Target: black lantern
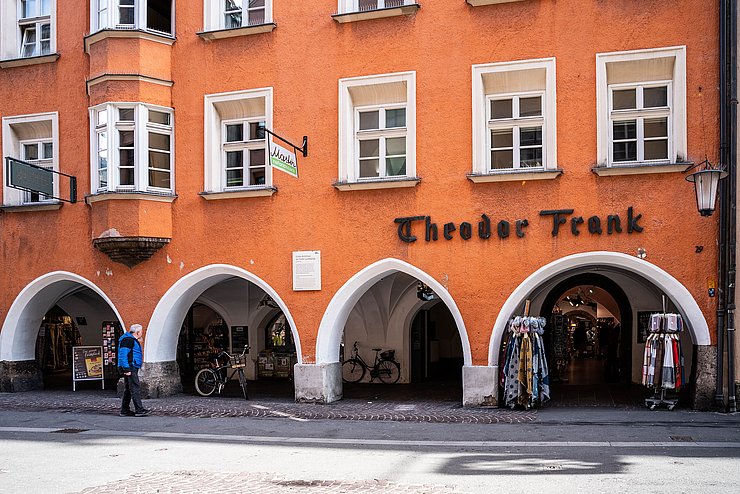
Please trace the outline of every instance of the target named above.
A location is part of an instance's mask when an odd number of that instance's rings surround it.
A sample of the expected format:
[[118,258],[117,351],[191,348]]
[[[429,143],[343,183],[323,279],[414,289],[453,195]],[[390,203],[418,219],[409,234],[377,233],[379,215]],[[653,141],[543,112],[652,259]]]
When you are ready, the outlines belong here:
[[711,216],[715,209],[716,200],[719,181],[727,177],[728,173],[719,167],[715,167],[707,160],[695,166],[699,167],[703,166],[703,168],[687,176],[686,181],[694,182],[698,212],[703,216]]

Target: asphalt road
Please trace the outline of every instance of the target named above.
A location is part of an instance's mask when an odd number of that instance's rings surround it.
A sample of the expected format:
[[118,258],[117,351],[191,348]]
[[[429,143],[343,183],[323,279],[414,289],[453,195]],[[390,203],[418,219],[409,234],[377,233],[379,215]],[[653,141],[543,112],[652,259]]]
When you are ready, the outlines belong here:
[[456,424],[263,418],[121,417],[105,414],[78,414],[55,411],[3,411],[0,415],[0,491],[12,493],[87,492],[103,493],[150,492],[344,492],[483,493],[498,492],[740,492],[740,417],[708,413],[658,413],[565,409],[541,414],[534,424]]

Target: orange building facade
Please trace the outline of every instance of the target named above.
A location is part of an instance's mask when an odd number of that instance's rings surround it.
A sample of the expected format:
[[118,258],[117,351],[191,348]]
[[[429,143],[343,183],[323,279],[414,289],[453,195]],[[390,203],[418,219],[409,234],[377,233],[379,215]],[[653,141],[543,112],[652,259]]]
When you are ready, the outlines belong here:
[[[498,405],[502,346],[508,320],[526,309],[551,321],[559,314],[570,324],[621,326],[612,341],[618,382],[640,383],[642,362],[641,313],[668,311],[682,314],[691,405],[707,407],[714,393],[716,303],[711,290],[717,274],[717,217],[700,217],[684,173],[693,163],[718,159],[718,14],[716,5],[690,0],[673,2],[525,1],[359,0],[216,2],[157,2],[153,0],[1,1],[0,17],[0,109],[3,156],[57,171],[49,195],[11,187],[12,166],[4,159],[0,235],[2,242],[0,293],[0,387],[8,392],[43,387],[46,379],[39,334],[56,335],[48,322],[59,314],[74,326],[74,344],[100,345],[102,324],[145,325],[143,380],[151,397],[179,392],[199,365],[194,356],[208,338],[235,352],[248,341],[254,366],[249,378],[276,378],[279,366],[292,366],[296,400],[330,402],[342,398],[342,364],[355,340],[367,361],[374,347],[396,350],[402,384],[457,376],[465,406]],[[292,149],[264,128],[299,146],[307,135],[307,156],[297,154],[298,178],[270,166],[271,142]],[[78,202],[67,203],[70,180],[75,176]],[[574,348],[573,360],[587,356],[586,348]]]

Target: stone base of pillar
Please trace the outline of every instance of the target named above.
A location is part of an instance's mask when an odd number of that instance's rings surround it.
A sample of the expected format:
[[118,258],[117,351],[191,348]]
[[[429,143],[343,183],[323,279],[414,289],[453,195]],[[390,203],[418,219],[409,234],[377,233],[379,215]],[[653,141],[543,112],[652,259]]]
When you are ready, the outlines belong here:
[[342,399],[342,384],[341,363],[336,362],[325,364],[296,364],[294,368],[295,401],[305,403],[330,403]]
[[716,388],[717,368],[717,350],[716,346],[705,346],[695,346],[695,350],[692,373],[695,377],[691,391],[691,406],[693,409],[706,410],[713,408],[714,404]]
[[40,390],[44,388],[42,372],[38,367],[34,359],[29,361],[0,361],[0,392],[18,392]]
[[463,398],[463,407],[498,407],[498,388],[497,384],[498,366],[464,366],[462,376]]
[[[167,362],[145,362],[142,369],[139,373],[142,389],[142,399],[159,398],[176,395],[182,392],[182,385],[179,367],[176,361],[169,361]],[[120,379],[118,389],[119,395],[123,393],[123,380]]]

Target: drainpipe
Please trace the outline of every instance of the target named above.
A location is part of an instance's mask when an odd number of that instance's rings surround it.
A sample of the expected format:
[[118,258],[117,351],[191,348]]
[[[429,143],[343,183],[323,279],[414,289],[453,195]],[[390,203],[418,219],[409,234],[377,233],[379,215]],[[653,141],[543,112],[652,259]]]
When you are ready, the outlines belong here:
[[[715,406],[720,409],[724,409],[723,376],[724,358],[724,333],[725,301],[727,296],[726,283],[726,254],[727,244],[726,240],[728,212],[728,204],[729,180],[721,180],[719,196],[720,200],[720,206],[718,258],[718,295],[717,318],[717,335],[716,342],[717,346],[716,369],[717,375],[716,379]],[[720,0],[719,32],[720,98],[720,164],[728,163],[727,134],[727,103],[728,99],[727,76],[728,71],[727,64],[727,42],[726,37],[727,15],[727,3],[733,0]]]
[[728,164],[730,196],[729,211],[728,279],[727,286],[728,313],[727,322],[728,383],[728,403],[729,411],[733,413],[737,411],[736,405],[734,359],[735,319],[736,245],[736,237],[737,215],[736,209],[737,189],[737,83],[737,2],[733,0],[728,0],[729,8],[727,22],[729,30],[729,63],[727,67],[729,80],[729,91],[728,110],[729,116],[728,127],[729,160]]

